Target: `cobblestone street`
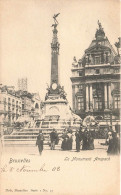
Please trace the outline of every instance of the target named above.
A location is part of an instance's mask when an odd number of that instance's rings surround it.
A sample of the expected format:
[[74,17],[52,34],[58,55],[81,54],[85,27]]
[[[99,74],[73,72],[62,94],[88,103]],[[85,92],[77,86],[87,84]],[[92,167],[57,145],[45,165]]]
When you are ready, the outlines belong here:
[[[6,146],[4,147],[3,145],[3,153],[6,153],[13,154],[13,150],[15,155],[16,154],[19,153],[19,154],[34,155],[38,155],[38,147],[37,149],[36,145],[31,146],[29,145],[20,145],[22,146],[16,145],[12,145],[14,146]],[[106,154],[107,146],[105,145],[101,145],[102,143],[104,144],[105,142],[105,140],[103,139],[97,139],[94,141],[95,149],[93,150],[79,150],[81,151],[77,154],[79,155],[88,154],[92,155],[96,154],[101,155],[101,154],[105,155]],[[62,154],[60,153],[66,154],[77,153],[76,150],[75,142],[73,142],[73,149],[70,151],[61,151],[61,141],[58,146],[57,144],[55,147],[55,150],[53,151],[51,151],[49,146],[48,145],[44,145],[44,149],[43,154],[50,153],[50,152],[54,154],[56,152],[57,155],[57,151],[60,156]]]
[[[119,162],[119,158],[107,156],[106,150],[107,146],[99,144],[104,142],[106,140],[95,140],[95,149],[90,151],[86,150],[87,151],[80,150],[80,152],[76,152],[75,148],[75,144],[73,144],[73,151],[60,151],[60,145],[56,146],[56,150],[50,150],[49,146],[44,146],[43,154],[40,157],[37,146],[8,146],[4,147],[2,151],[1,162],[1,173],[2,181],[9,181],[2,184],[1,194],[12,194],[9,192],[14,192],[13,194],[17,195],[21,192],[22,195],[30,195],[30,193],[34,195],[43,195],[48,194],[59,195],[70,194],[79,194],[84,195],[88,194],[92,195],[95,191],[95,185],[96,187],[96,191],[100,191],[99,195],[103,195],[107,187],[107,181],[109,186],[116,185],[118,181],[117,174],[119,170],[118,165],[116,168],[115,164]],[[112,173],[112,178],[110,181],[110,170]]]

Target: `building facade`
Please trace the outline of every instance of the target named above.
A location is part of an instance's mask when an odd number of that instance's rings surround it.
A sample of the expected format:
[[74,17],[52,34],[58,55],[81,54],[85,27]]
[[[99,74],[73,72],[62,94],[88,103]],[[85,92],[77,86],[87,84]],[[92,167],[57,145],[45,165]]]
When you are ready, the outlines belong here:
[[34,119],[40,118],[40,117],[42,113],[41,105],[41,101],[40,97],[38,93],[30,93],[26,91],[22,91],[20,90],[18,91],[14,90],[14,87],[2,85],[0,85],[0,124],[10,126],[21,118],[21,116],[26,118],[36,120]]
[[41,114],[42,111],[41,106],[41,101],[40,97],[38,93],[31,93],[27,91],[20,91],[22,90],[15,92],[21,97],[22,103],[22,116],[24,117],[33,118],[31,119],[36,119],[36,118],[41,116],[42,112]]
[[1,84],[0,89],[0,123],[2,124],[6,124],[8,123],[10,125],[15,122],[22,113],[22,101],[20,97],[21,96],[16,95],[14,88],[15,87],[2,86]]
[[72,85],[72,93],[73,109],[81,118],[85,118],[87,115],[91,115],[95,116],[97,120],[99,120],[105,125],[107,124],[114,125],[119,122],[120,110],[120,39],[119,37],[119,42],[115,44],[118,50],[118,55],[115,51],[107,38],[100,22],[98,21],[99,26],[97,30],[95,35],[95,39],[91,41],[90,47],[86,49],[84,55],[78,62],[74,56],[74,61],[72,64],[72,75],[71,79]]

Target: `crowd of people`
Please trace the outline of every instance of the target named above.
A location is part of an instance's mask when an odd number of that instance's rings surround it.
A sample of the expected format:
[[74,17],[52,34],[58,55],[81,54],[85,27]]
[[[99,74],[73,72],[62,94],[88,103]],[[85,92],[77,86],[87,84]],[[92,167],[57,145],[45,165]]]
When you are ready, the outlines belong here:
[[[86,128],[84,129],[80,128],[79,130],[78,128],[74,134],[71,129],[66,129],[64,130],[62,135],[60,137],[58,134],[56,130],[54,128],[50,134],[50,148],[51,150],[55,150],[55,145],[59,145],[58,144],[61,139],[61,150],[65,151],[68,150],[72,150],[73,146],[73,141],[77,142],[76,143],[76,151],[78,152],[81,150],[79,149],[86,150],[94,150],[94,143],[95,131],[90,131],[90,130]],[[120,152],[120,142],[119,133],[115,132],[116,131],[109,130],[107,136],[105,145],[107,145],[108,146],[107,153],[111,155],[119,154]],[[42,131],[41,129],[37,138],[36,144],[38,147],[40,155],[41,154],[43,149],[44,137]]]

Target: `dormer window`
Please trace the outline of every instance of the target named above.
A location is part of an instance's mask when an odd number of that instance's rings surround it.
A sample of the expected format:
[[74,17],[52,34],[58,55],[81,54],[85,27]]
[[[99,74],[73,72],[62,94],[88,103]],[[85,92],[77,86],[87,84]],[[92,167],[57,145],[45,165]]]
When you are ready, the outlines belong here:
[[95,56],[95,66],[97,64],[101,64],[101,60],[100,56]]

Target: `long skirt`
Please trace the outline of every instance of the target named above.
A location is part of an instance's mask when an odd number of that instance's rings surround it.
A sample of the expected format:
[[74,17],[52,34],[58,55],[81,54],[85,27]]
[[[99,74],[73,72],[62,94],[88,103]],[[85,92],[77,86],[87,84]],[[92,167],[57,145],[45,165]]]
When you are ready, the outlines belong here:
[[91,137],[88,141],[88,148],[89,150],[93,150],[94,148],[94,139]]
[[88,143],[87,138],[85,138],[83,139],[82,150],[87,150],[88,148]]
[[76,140],[76,150],[79,151],[80,151],[80,141]]
[[38,149],[40,154],[42,153],[43,149],[43,141],[42,143],[38,145]]
[[68,138],[67,143],[67,150],[72,150],[72,138]]
[[67,140],[65,138],[62,142],[61,149],[63,150],[67,150]]

